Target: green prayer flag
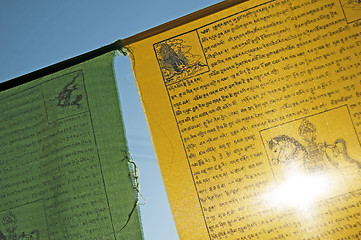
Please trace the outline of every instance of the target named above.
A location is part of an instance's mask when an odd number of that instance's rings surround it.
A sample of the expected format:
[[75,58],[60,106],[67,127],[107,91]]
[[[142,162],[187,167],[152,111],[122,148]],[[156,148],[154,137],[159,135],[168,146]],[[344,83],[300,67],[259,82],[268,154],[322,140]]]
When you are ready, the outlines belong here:
[[72,239],[128,239],[132,240],[143,239],[137,204],[137,190],[134,185],[129,161],[129,157],[115,81],[113,60],[115,55],[114,51],[69,68],[0,92],[0,240],[21,239],[46,239],[57,240]]

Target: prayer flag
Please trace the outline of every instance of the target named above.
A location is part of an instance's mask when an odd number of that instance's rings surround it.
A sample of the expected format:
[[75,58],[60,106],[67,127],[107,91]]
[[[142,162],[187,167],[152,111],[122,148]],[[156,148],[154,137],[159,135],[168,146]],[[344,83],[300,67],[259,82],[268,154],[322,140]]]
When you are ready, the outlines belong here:
[[137,204],[137,190],[133,182],[133,173],[130,169],[130,162],[114,76],[113,61],[114,51],[66,69],[0,92],[0,239],[60,239],[143,239]]
[[360,145],[361,123],[361,66],[360,62],[361,50],[361,2],[354,0],[332,0],[328,1],[308,0],[261,0],[235,4],[219,11],[203,11],[206,15],[194,14],[181,19],[182,25],[172,21],[170,30],[165,25],[126,40],[143,105],[147,117],[159,163],[179,235],[181,239],[317,239],[347,239],[360,237],[361,167],[361,149]]

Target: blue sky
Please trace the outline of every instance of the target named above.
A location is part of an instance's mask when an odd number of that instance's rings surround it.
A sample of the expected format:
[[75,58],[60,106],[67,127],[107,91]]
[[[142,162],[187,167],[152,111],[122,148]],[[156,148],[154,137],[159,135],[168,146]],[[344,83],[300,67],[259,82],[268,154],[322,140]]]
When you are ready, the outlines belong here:
[[[128,37],[174,19],[219,2],[218,0],[198,1],[188,0],[176,1],[156,0],[152,1],[146,0],[119,1],[113,0],[64,0],[60,1],[50,0],[0,0],[0,27],[1,31],[0,40],[0,82],[8,80],[56,63],[111,43],[116,40]],[[115,59],[116,72],[127,137],[130,150],[140,170],[140,178],[141,192],[146,200],[146,204],[140,207],[145,239],[150,240],[175,240],[179,239],[177,234],[152,144],[147,124],[145,119],[132,73],[130,61],[127,57],[120,56]]]

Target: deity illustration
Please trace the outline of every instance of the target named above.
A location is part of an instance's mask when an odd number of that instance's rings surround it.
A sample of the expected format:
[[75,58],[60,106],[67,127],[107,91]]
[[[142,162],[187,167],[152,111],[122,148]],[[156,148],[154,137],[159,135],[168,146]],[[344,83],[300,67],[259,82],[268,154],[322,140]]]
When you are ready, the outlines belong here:
[[202,48],[200,45],[199,41],[194,41],[194,39],[199,39],[195,33],[189,33],[184,35],[165,41],[159,43],[154,46],[157,57],[163,76],[164,80],[166,84],[170,84],[205,72],[209,70],[208,66],[206,62]]
[[298,129],[298,134],[301,142],[290,136],[282,135],[277,136],[268,141],[268,146],[271,151],[272,161],[273,166],[281,164],[287,166],[287,168],[299,171],[311,172],[320,171],[332,168],[337,169],[342,162],[346,162],[361,170],[361,162],[350,157],[347,150],[347,144],[345,140],[341,138],[339,138],[330,143],[326,142],[317,142],[317,130],[313,123],[305,119],[301,123]]
[[170,71],[174,71],[178,73],[179,73],[186,67],[189,62],[189,61],[184,55],[181,48],[179,47],[178,46],[177,52],[169,45],[166,43],[162,43],[159,48],[159,51],[160,59],[162,59],[163,64],[164,68]]
[[2,223],[3,229],[3,232],[0,227],[0,240],[39,240],[39,231],[37,230],[33,230],[32,232],[28,233],[23,232],[19,233],[17,230],[18,227],[17,222],[17,218],[16,216],[13,212],[9,211],[3,216]]
[[77,94],[79,95],[74,96],[73,92],[78,89],[78,84],[77,86],[76,80],[79,76],[79,72],[72,80],[63,87],[62,91],[58,94],[57,99],[57,106],[59,106],[63,108],[65,107],[74,106],[80,107],[80,102],[82,98],[82,94]]

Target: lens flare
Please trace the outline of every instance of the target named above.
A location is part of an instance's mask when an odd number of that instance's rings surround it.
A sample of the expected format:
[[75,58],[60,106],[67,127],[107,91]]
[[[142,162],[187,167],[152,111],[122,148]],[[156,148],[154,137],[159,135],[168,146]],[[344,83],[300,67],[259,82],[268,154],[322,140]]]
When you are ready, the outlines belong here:
[[271,201],[271,204],[277,207],[287,207],[303,209],[309,209],[313,203],[319,200],[329,191],[330,187],[328,176],[324,174],[307,175],[299,174],[295,174],[290,176],[276,188],[272,191],[268,197],[268,200]]

